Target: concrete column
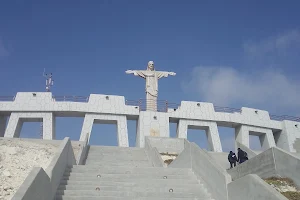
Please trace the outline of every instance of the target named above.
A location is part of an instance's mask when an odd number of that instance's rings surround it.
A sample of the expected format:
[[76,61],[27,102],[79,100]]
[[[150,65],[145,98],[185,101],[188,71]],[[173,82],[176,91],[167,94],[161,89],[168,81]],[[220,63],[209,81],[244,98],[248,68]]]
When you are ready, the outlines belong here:
[[270,130],[266,130],[266,132],[259,136],[260,141],[261,145],[263,151],[276,146],[273,134],[274,133]]
[[206,131],[207,136],[208,140],[208,143],[210,147],[210,150],[216,152],[222,152],[222,147],[220,139],[216,122],[210,122],[210,123],[207,130]]
[[180,119],[177,125],[177,130],[176,134],[177,132],[176,137],[178,138],[182,138],[187,139],[187,136],[188,128],[186,120],[184,120]]
[[5,133],[6,126],[7,118],[6,116],[0,116],[0,137],[3,137]]
[[118,120],[117,121],[118,142],[118,146],[121,147],[129,147],[128,133],[127,124],[127,120],[126,116],[120,116]]
[[19,117],[18,113],[11,113],[7,126],[4,137],[12,138],[16,138],[20,137],[20,133],[22,128],[23,122],[23,121],[19,119]]
[[282,126],[283,128],[281,132],[279,132],[276,134],[277,138],[277,145],[278,147],[290,152],[296,152],[296,149],[294,148],[294,144],[297,138],[300,138],[300,124],[299,122],[291,121],[284,120],[283,122],[282,120]]
[[118,146],[123,147],[129,147],[128,134],[127,124],[127,120],[126,116],[114,115],[93,114],[86,114],[84,120],[80,137],[80,141],[84,141],[88,136],[88,140],[89,142],[92,130],[92,128],[94,123],[107,124],[116,124],[117,128],[117,134]]
[[207,138],[207,140],[210,152],[211,151],[218,152],[222,152],[222,147],[220,139],[216,122],[211,122],[196,120],[190,120],[180,119],[178,124],[177,131],[177,137],[187,139],[187,134],[189,126],[190,126],[191,129],[194,129],[205,130]]
[[86,137],[88,137],[88,141],[90,140],[90,136],[92,131],[92,128],[94,123],[94,119],[90,114],[86,114],[84,120],[81,133],[80,137],[80,141],[85,141]]
[[244,128],[247,128],[243,125],[241,125],[235,128],[235,150],[237,153],[237,149],[238,147],[237,142],[239,142],[239,143],[244,145],[249,148],[250,148],[249,145],[249,131]]
[[43,139],[54,140],[56,137],[56,119],[53,113],[46,113],[44,114],[43,115]]

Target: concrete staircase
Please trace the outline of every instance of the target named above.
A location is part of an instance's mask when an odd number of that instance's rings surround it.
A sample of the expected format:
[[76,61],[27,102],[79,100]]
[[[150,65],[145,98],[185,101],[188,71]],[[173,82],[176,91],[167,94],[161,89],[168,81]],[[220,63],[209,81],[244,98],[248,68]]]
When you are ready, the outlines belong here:
[[98,199],[103,200],[167,200],[212,200],[211,196],[203,184],[201,183],[190,169],[154,167],[148,157],[144,149],[139,148],[106,147],[102,146],[91,146],[88,155],[85,165],[75,165],[71,168],[66,169],[65,173],[57,192],[56,196],[56,200],[94,200]]

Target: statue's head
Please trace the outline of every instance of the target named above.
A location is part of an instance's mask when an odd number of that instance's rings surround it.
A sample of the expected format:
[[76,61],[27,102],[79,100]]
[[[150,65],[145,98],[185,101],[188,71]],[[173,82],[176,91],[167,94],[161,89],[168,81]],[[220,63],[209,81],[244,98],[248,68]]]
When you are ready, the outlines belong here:
[[148,64],[147,70],[154,71],[154,62],[153,61],[149,61]]

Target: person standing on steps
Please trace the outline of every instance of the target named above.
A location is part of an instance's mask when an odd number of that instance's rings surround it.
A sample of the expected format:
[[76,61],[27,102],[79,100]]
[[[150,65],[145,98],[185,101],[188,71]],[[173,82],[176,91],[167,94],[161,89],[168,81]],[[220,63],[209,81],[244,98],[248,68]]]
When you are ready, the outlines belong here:
[[248,156],[246,152],[239,148],[238,149],[238,160],[239,164],[240,164],[246,161],[247,159],[248,161]]
[[230,152],[228,156],[228,160],[230,164],[230,169],[234,168],[233,167],[233,166],[236,167],[236,163],[238,160],[235,153],[231,151]]

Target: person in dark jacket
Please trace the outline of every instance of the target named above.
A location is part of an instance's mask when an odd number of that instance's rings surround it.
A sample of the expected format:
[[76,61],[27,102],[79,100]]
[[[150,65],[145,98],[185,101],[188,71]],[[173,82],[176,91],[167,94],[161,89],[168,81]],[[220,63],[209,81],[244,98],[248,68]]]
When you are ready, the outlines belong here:
[[236,166],[237,158],[235,153],[231,151],[230,152],[228,156],[228,160],[230,164],[230,169],[234,167],[233,166],[235,167]]
[[238,159],[237,159],[240,164],[246,161],[247,159],[248,161],[248,158],[246,152],[245,153],[242,149],[238,148]]

